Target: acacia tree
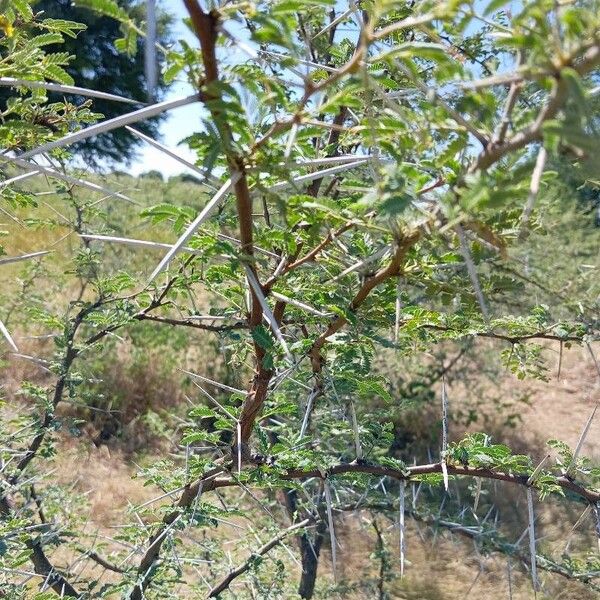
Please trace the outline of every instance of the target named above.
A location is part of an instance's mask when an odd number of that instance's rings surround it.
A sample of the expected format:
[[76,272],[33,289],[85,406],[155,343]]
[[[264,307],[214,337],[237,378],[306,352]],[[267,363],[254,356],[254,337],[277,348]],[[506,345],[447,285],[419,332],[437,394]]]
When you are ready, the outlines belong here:
[[[246,592],[235,584],[249,574],[261,598],[290,593],[285,564],[260,562],[289,535],[296,538],[302,567],[298,592],[305,599],[314,595],[321,548],[329,538],[334,578],[337,574],[335,514],[349,508],[398,513],[399,576],[404,572],[406,519],[410,517],[443,526],[456,522],[406,507],[406,485],[415,483],[449,490],[449,480],[474,479],[477,506],[482,485],[490,479],[523,488],[528,507],[529,553],[521,554],[495,536],[492,549],[514,554],[529,567],[534,588],[540,587],[539,568],[594,585],[599,556],[557,562],[536,552],[534,497],[561,496],[595,514],[600,527],[600,470],[579,453],[590,422],[575,450],[555,441],[557,460],[538,465],[480,433],[449,443],[448,413],[460,398],[448,398],[444,378],[452,364],[442,366],[440,454],[432,461],[409,466],[392,453],[391,419],[403,405],[372,366],[379,349],[393,349],[399,362],[437,346],[487,338],[498,341],[501,360],[520,376],[537,373],[543,343],[590,345],[597,337],[597,307],[582,301],[576,312],[532,305],[517,315],[507,314],[502,299],[527,272],[510,258],[535,224],[535,207],[549,155],[564,154],[594,170],[597,138],[590,100],[600,64],[600,23],[597,3],[532,0],[511,8],[507,2],[425,2],[383,1],[348,3],[280,1],[202,6],[197,0],[184,0],[199,47],[166,52],[167,79],[184,70],[198,92],[191,97],[157,105],[71,133],[31,129],[28,110],[46,110],[39,95],[15,103],[27,131],[2,159],[33,173],[41,169],[30,161],[43,154],[55,161],[72,144],[185,103],[197,102],[205,127],[186,140],[199,154],[196,169],[210,193],[201,211],[162,204],[142,212],[155,225],[168,221],[179,236],[152,271],[102,272],[102,253],[91,242],[153,245],[153,241],[111,237],[90,203],[70,206],[78,216],[69,226],[83,240],[76,273],[85,281],[61,318],[45,314],[44,324],[58,339],[50,365],[56,379],[48,389],[27,387],[40,408],[3,434],[2,561],[12,576],[29,560],[44,589],[69,597],[166,597],[185,588],[196,594],[243,596]],[[122,335],[138,321],[206,331],[219,337],[228,363],[237,373],[238,386],[213,380],[198,364],[189,375],[206,394],[197,399],[175,458],[155,463],[142,472],[148,482],[160,486],[168,503],[155,510],[151,501],[134,508],[135,516],[123,532],[126,549],[112,549],[110,562],[85,544],[75,522],[67,536],[63,524],[43,518],[44,501],[30,483],[47,472],[61,401],[88,383],[76,366],[118,331]],[[234,511],[227,503],[227,488],[242,488],[253,501],[252,512],[265,512],[275,536],[235,567],[212,565],[207,593],[186,568],[197,560],[197,545],[185,543],[187,532],[212,526]],[[31,44],[32,13],[24,0],[3,16],[5,64],[16,61],[18,44]],[[106,584],[50,560],[55,544],[78,562],[92,560],[115,574]],[[112,0],[86,0],[84,4],[139,32],[131,17]],[[391,563],[378,521],[374,521],[382,572],[380,598]],[[95,185],[58,169],[43,167],[48,176],[88,187]],[[224,560],[224,549],[215,542],[203,548],[211,561]],[[398,491],[394,501],[376,491],[379,480]],[[271,509],[279,504],[287,510],[287,523]],[[39,87],[49,70],[35,69]],[[219,508],[208,499],[223,490]],[[462,532],[475,537],[488,532],[464,528]],[[27,591],[12,579],[15,597]],[[201,295],[208,314],[202,314],[196,301]],[[55,60],[39,54],[40,65]]]

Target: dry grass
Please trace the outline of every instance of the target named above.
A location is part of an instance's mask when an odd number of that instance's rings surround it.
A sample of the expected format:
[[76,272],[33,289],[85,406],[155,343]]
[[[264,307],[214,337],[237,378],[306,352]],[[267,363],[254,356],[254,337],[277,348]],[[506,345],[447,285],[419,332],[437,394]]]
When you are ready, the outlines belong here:
[[88,502],[89,518],[93,527],[106,531],[110,526],[122,524],[128,520],[127,512],[128,502],[134,505],[143,503],[153,494],[160,495],[160,491],[153,487],[143,487],[140,481],[132,478],[135,470],[122,451],[114,449],[111,451],[106,444],[98,447],[88,440],[82,440],[77,443],[66,441],[61,444],[55,464],[58,476],[57,483],[67,486],[73,486],[74,490],[86,496]]
[[[435,535],[422,524],[408,520],[407,565],[405,580],[401,581],[397,577],[399,566],[397,531],[390,520],[386,525],[394,579],[384,585],[388,597],[401,600],[508,599],[507,560],[497,555],[482,556],[474,552],[472,542],[440,530]],[[55,464],[58,481],[62,486],[71,486],[87,498],[86,519],[88,534],[114,535],[114,527],[132,519],[127,512],[129,503],[138,504],[161,494],[158,489],[143,487],[142,482],[131,477],[137,469],[132,460],[132,456],[117,445],[95,447],[88,435],[79,440],[63,438]],[[523,418],[509,434],[511,444],[541,455],[545,454],[544,439],[557,436],[574,446],[597,397],[597,374],[589,353],[574,349],[564,355],[561,379],[547,382],[520,382],[508,375],[497,385],[518,392],[525,391],[531,394],[532,404],[523,411]],[[356,599],[376,596],[376,585],[379,563],[374,555],[375,539],[367,514],[346,515],[336,526],[341,545],[338,562],[343,581],[349,584],[346,592],[331,590],[332,578],[327,543],[323,547],[319,587],[330,589],[325,597]],[[538,505],[538,536],[543,537],[539,547],[546,553],[560,558],[566,532],[578,518],[581,509],[564,502],[548,502]],[[501,514],[504,532],[509,539],[517,537],[526,525],[524,498],[520,491],[507,484],[492,485],[494,501]],[[597,596],[583,586],[542,572],[545,594],[537,597],[559,600],[591,600]],[[122,372],[114,371],[112,385],[138,401],[150,389],[155,389],[158,385],[149,372],[132,382],[124,366]],[[528,576],[515,563],[513,570],[513,600],[534,598]],[[600,419],[593,424],[583,451],[588,456],[598,459]],[[10,372],[12,381],[36,376],[36,369],[27,363],[14,363]],[[572,543],[574,548],[592,548],[591,519]],[[174,382],[162,382],[161,394],[152,401],[168,407],[173,392],[169,386]],[[241,532],[224,527],[210,534],[223,541],[239,537]],[[246,554],[230,544],[225,547],[236,564]],[[289,576],[298,577],[298,570],[284,553],[277,553],[289,565]],[[59,552],[55,558],[64,564],[70,558]],[[116,548],[109,544],[104,551],[110,557]],[[182,598],[191,597],[183,587],[177,594]],[[256,511],[256,505],[247,498],[249,512]],[[99,567],[87,567],[86,574],[97,573]],[[451,398],[456,401],[458,389],[451,390]],[[125,354],[119,362],[126,366]],[[238,491],[231,491],[234,497],[240,496]],[[462,434],[454,430],[454,438]],[[198,579],[190,574],[191,582]]]
[[[556,379],[558,358],[554,347],[555,365],[548,382],[529,381],[516,382],[515,385],[528,391],[533,399],[531,406],[522,412],[522,420],[517,429],[518,435],[528,442],[528,447],[533,450],[542,451],[533,440],[533,436],[540,435],[547,439],[557,438],[574,447],[578,440],[584,426],[594,407],[600,400],[600,378],[590,354],[586,348],[577,346],[564,351],[563,362],[560,379]],[[582,455],[595,459],[600,458],[600,415],[596,415],[582,449]],[[593,347],[594,354],[600,357],[600,344],[596,343]]]
[[[407,524],[407,554],[406,575],[404,580],[399,579],[398,535],[394,525],[387,535],[391,557],[391,569],[395,577],[385,588],[390,598],[402,600],[417,600],[494,599],[503,600],[508,597],[508,563],[506,558],[496,554],[482,555],[475,551],[472,542],[454,534],[441,530],[434,534],[422,524],[408,519]],[[372,582],[370,587],[374,589],[379,566],[377,560],[370,556],[375,547],[375,539],[369,526],[363,525],[358,518],[346,518],[339,558],[344,576],[354,582]],[[540,577],[545,593],[538,595],[538,599],[592,600],[598,596],[579,584],[542,572]],[[511,571],[513,600],[528,600],[534,597],[529,576],[522,570],[521,565],[513,561]],[[366,597],[364,587],[343,597],[357,599]],[[330,571],[329,552],[325,550],[324,568]]]

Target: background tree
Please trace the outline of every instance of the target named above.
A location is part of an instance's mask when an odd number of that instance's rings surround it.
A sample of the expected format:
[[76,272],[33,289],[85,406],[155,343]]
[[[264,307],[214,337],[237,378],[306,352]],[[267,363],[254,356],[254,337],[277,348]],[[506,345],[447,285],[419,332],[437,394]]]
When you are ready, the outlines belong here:
[[[123,28],[119,22],[109,16],[100,14],[69,0],[37,0],[31,8],[43,18],[70,20],[87,26],[74,38],[68,36],[57,46],[49,46],[49,51],[67,52],[72,58],[64,68],[71,78],[81,87],[108,92],[138,101],[141,105],[149,100],[144,69],[144,38],[129,32],[125,40],[127,52],[119,51],[115,46],[115,41],[124,38]],[[96,165],[114,162],[131,161],[140,145],[140,139],[128,132],[124,127],[94,138],[85,140],[75,146],[74,150],[86,164]],[[94,110],[109,119],[125,113],[132,107],[111,100],[95,99]],[[145,3],[137,0],[123,0],[118,3],[141,28],[145,28]],[[172,18],[165,9],[158,12],[158,43],[167,48],[171,43],[171,28]],[[166,115],[160,115],[139,123],[139,130],[151,137],[157,137],[160,124]],[[70,103],[82,104],[82,97],[64,94],[49,94],[52,100],[65,100]],[[155,93],[156,102],[161,99],[169,86],[160,77]],[[0,106],[4,106],[10,94],[5,88],[0,88]],[[164,53],[157,52],[158,72],[164,67]]]

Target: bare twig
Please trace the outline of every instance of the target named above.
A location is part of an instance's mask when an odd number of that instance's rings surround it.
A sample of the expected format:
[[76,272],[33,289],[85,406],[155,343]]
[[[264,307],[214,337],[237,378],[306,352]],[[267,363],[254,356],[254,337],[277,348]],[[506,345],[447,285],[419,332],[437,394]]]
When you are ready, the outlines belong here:
[[490,315],[480,283],[476,268],[472,258],[462,226],[458,223],[455,227],[455,229],[459,238],[461,251],[466,264],[468,273],[475,292],[476,297],[480,306],[481,311],[486,321],[489,321]]
[[50,253],[50,251],[39,251],[37,252],[25,254],[19,256],[0,258],[0,266],[7,264],[13,263],[40,257],[46,255]]
[[331,545],[332,568],[335,582],[338,580],[337,571],[337,557],[336,538],[333,517],[332,502],[330,484],[329,479],[325,478],[324,481],[324,487],[329,533]]
[[405,559],[405,519],[404,521],[405,513],[405,497],[406,481],[400,481],[399,494],[399,534],[400,556],[400,577],[404,577]]
[[583,429],[581,433],[577,444],[570,462],[565,471],[566,476],[570,471],[576,464],[579,454],[584,443],[590,428],[595,415],[598,408],[599,404],[596,404]]

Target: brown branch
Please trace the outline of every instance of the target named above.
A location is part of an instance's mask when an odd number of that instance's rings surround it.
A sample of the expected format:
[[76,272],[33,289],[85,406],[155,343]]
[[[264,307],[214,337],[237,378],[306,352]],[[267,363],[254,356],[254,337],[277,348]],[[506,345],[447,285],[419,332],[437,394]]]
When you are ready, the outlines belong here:
[[66,342],[67,349],[62,361],[60,374],[56,384],[52,398],[50,409],[45,412],[37,434],[33,439],[23,456],[17,464],[16,468],[12,476],[7,479],[11,486],[15,486],[19,478],[22,473],[36,455],[44,440],[48,430],[54,419],[54,412],[62,399],[69,376],[71,367],[79,352],[74,346],[75,338],[78,330],[88,315],[102,305],[102,299],[97,301],[81,309],[73,319],[69,333]]
[[[254,254],[252,223],[252,204],[243,159],[232,150],[233,136],[224,112],[215,106],[222,100],[220,94],[214,89],[219,80],[218,62],[216,55],[216,46],[220,16],[218,11],[214,10],[205,13],[201,8],[197,0],[183,0],[190,15],[193,27],[200,44],[205,76],[203,84],[207,89],[203,96],[206,105],[212,116],[219,131],[224,148],[231,176],[241,174],[234,186],[239,220],[241,248],[243,253],[250,257]],[[263,315],[258,314],[258,323]]]
[[386,569],[385,543],[383,535],[377,521],[376,516],[372,522],[372,526],[375,532],[377,540],[376,547],[376,554],[379,558],[380,563],[379,574],[377,582],[378,596],[379,600],[386,600],[387,596],[385,592]]
[[[348,62],[338,69],[326,79],[315,85],[311,80],[305,80],[305,91],[303,96],[298,103],[298,107],[292,117],[284,121],[276,121],[263,136],[263,137],[256,141],[252,147],[250,153],[253,154],[259,149],[267,143],[270,138],[277,134],[283,133],[289,129],[295,124],[300,124],[304,118],[304,111],[311,97],[317,92],[321,92],[347,75],[354,73],[359,67],[366,51],[366,32],[361,31],[360,38],[361,42]],[[334,128],[339,127],[337,121],[343,122],[345,119],[347,108],[342,106],[334,122]],[[338,138],[340,131],[337,131]]]
[[80,598],[80,594],[76,590],[61,573],[56,570],[47,557],[43,549],[39,540],[27,540],[26,545],[31,552],[30,558],[36,573],[44,577],[44,585],[50,588],[61,597],[69,597]]
[[[391,277],[399,274],[402,269],[402,262],[410,248],[416,243],[420,236],[420,232],[414,232],[399,242],[395,253],[389,265],[383,268],[377,273],[366,280],[349,305],[349,310],[354,312],[362,305],[373,289],[383,282]],[[309,351],[314,373],[320,373],[322,366],[321,349],[329,338],[347,324],[347,320],[344,316],[339,316],[330,323],[328,327],[315,341]]]
[[[269,383],[273,375],[273,370],[264,367],[265,350],[255,341],[254,346],[256,362],[255,373],[251,386],[243,403],[240,418],[240,439],[237,439],[234,447],[243,446],[242,453],[246,453],[246,445],[252,433],[256,419],[261,410],[267,395]],[[251,202],[242,160],[237,157],[228,157],[229,164],[242,174],[236,186],[236,194],[242,249],[247,246],[250,259],[252,254],[252,221]],[[365,44],[361,44],[356,50],[352,58],[341,68],[325,80],[316,85],[309,81],[306,85],[305,93],[299,104],[302,110],[312,95],[323,90],[345,76],[357,70],[365,51]],[[185,0],[196,30],[216,26],[216,16],[209,21],[195,0]],[[211,63],[211,76],[217,78],[216,60],[214,49],[214,38],[205,34],[198,36],[201,44],[204,64]],[[262,307],[252,289],[252,307],[249,323],[251,328],[258,326],[262,319]],[[286,303],[278,301],[274,309],[274,318],[281,323]],[[275,127],[255,144],[251,152],[255,151],[275,131]],[[339,138],[339,132],[331,131],[330,141],[336,148]],[[345,119],[346,110],[342,109],[335,119],[341,122]],[[259,281],[253,262],[249,261],[249,265],[257,281]],[[298,112],[289,123],[290,126],[300,118]],[[224,125],[224,135],[231,135],[228,127]],[[316,194],[319,188],[312,189],[309,193]],[[361,40],[364,40],[364,32],[361,32]],[[213,114],[217,123],[218,115]],[[268,291],[265,285],[264,290]]]
[[46,436],[48,430],[54,419],[54,411],[62,398],[72,363],[77,353],[70,345],[63,361],[62,372],[56,384],[51,404],[51,409],[45,412],[37,433],[22,457],[17,464],[15,470],[8,480],[9,484],[15,486],[22,473],[34,458],[39,450]]
[[151,582],[153,571],[153,567],[159,557],[162,546],[166,538],[169,529],[174,523],[179,518],[184,514],[185,510],[191,507],[201,494],[218,488],[237,484],[231,480],[217,479],[217,475],[224,471],[224,467],[216,467],[194,482],[190,482],[183,491],[173,511],[166,514],[154,535],[150,538],[148,547],[140,562],[138,569],[138,581],[128,596],[128,600],[143,600],[145,590]]
[[93,551],[86,551],[85,555],[105,569],[118,573],[122,574],[127,572],[126,570],[119,567],[109,562],[97,553]]
[[[237,482],[230,478],[216,478],[220,473],[224,472],[224,467],[218,467],[209,472],[202,478],[188,485],[177,502],[176,509],[164,517],[162,524],[150,540],[150,544],[138,568],[140,579],[130,594],[129,600],[142,600],[144,591],[150,582],[152,568],[158,557],[168,529],[187,509],[191,507],[200,494],[224,487],[236,486]],[[437,463],[414,466],[402,470],[380,465],[361,462],[355,462],[335,465],[324,471],[320,469],[302,470],[289,470],[281,479],[288,480],[315,478],[323,478],[350,473],[364,473],[380,476],[386,476],[399,480],[411,481],[419,476],[442,473],[442,463]],[[504,481],[515,485],[528,486],[529,473],[520,474],[499,472],[491,469],[452,465],[446,465],[448,475],[464,476]],[[557,476],[554,482],[564,490],[569,491],[595,505],[600,501],[600,492],[583,486],[572,479],[564,476]],[[535,481],[531,486],[535,487]]]
[[[86,316],[98,306],[100,301],[86,307],[79,312],[74,319],[67,341],[67,349],[61,365],[61,373],[55,386],[50,409],[45,412],[37,434],[33,438],[24,454],[18,463],[14,472],[7,480],[8,488],[0,492],[0,514],[7,516],[13,511],[14,503],[12,499],[10,490],[17,484],[21,475],[37,454],[54,419],[54,413],[63,396],[73,362],[78,355],[78,351],[73,346],[76,333]],[[29,539],[24,543],[30,552],[29,558],[33,565],[35,572],[45,578],[45,584],[62,596],[79,598],[81,596],[62,574],[56,570],[47,557],[39,539]],[[45,520],[40,501],[35,493],[35,488],[31,486],[32,497],[37,506],[41,521]]]
[[[545,122],[555,117],[564,105],[568,96],[568,84],[561,76],[560,68],[558,69],[555,75],[554,85],[545,107],[541,110],[534,122],[528,127],[514,135],[503,143],[497,144],[489,144],[479,155],[469,168],[469,172],[473,173],[480,170],[485,170],[506,155],[522,148],[532,142],[541,140],[543,136],[543,127]],[[579,61],[578,53],[582,51],[582,48],[577,49],[559,68],[572,67],[579,75],[584,75],[600,65],[600,44],[596,43],[587,47]]]
[[285,537],[309,524],[312,519],[306,519],[289,527],[280,533],[256,551],[251,554],[246,561],[239,566],[228,573],[227,576],[211,589],[207,597],[210,598],[216,597],[228,588],[234,579],[235,579],[251,569],[257,558],[263,556],[276,546],[280,544]]
[[[335,156],[337,153],[338,142],[342,131],[337,128],[341,127],[346,119],[348,112],[348,108],[345,106],[341,106],[332,123],[333,127],[330,132],[327,144],[330,148],[330,150],[326,156]],[[319,178],[314,180],[308,187],[307,194],[314,197],[318,195],[321,184],[322,184],[323,178]]]
[[[216,55],[216,45],[220,15],[216,9],[205,14],[196,0],[183,0],[192,20],[193,27],[199,41],[205,73],[206,92],[203,97],[221,137],[231,177],[239,175],[234,187],[240,232],[241,250],[246,256],[246,263],[257,281],[261,282],[254,266],[253,227],[252,203],[243,159],[233,149],[233,136],[225,115],[218,105],[221,98],[214,85],[219,81],[218,61]],[[255,417],[266,397],[268,382],[272,375],[272,370],[264,367],[265,350],[255,341],[254,345],[255,361],[255,376],[244,402],[240,418],[241,430],[241,439],[237,440],[237,444],[245,443],[249,438],[253,428]],[[251,330],[261,324],[263,313],[262,308],[255,291],[251,288],[251,308],[248,322]]]
[[272,369],[266,369],[261,362],[264,356],[264,350],[259,357],[261,361],[253,379],[251,388],[243,403],[240,415],[240,429],[241,439],[236,441],[236,443],[245,446],[250,438],[254,427],[255,422],[267,396],[268,386],[273,374]]
[[142,313],[133,317],[137,320],[146,320],[176,326],[183,326],[207,331],[216,332],[232,331],[238,329],[244,329],[248,327],[247,323],[239,322],[228,325],[211,325],[200,323],[196,321],[183,319],[176,319],[148,314],[149,313]]
[[[504,142],[511,120],[512,114],[523,85],[523,81],[517,81],[511,83],[505,103],[500,123],[492,141],[493,144],[501,144]],[[518,59],[518,67],[523,61],[523,53],[520,51]]]
[[329,231],[328,235],[316,246],[306,254],[300,258],[291,257],[291,262],[288,262],[283,268],[277,277],[273,276],[267,280],[264,287],[268,290],[275,283],[276,279],[305,264],[305,263],[315,261],[320,253],[334,240],[354,226],[354,222],[348,222],[336,230],[335,232]]
[[[442,474],[442,463],[436,463],[407,467],[404,471],[381,465],[352,462],[333,466],[326,471],[316,469],[307,471],[299,470],[289,470],[283,479],[325,478],[329,476],[350,473],[367,473],[380,476],[387,476],[399,480],[411,481],[419,476],[431,474]],[[485,468],[452,465],[446,464],[448,475],[476,477],[503,481],[517,485],[528,486],[529,474],[506,473]],[[600,491],[588,488],[565,476],[557,476],[554,481],[560,488],[571,492],[592,503],[600,502]],[[535,481],[530,485],[535,488]]]
[[[128,600],[142,600],[144,591],[150,582],[152,568],[158,557],[168,529],[194,502],[200,494],[220,488],[239,485],[236,480],[229,478],[216,478],[219,474],[225,472],[225,467],[217,467],[185,488],[174,510],[165,516],[158,530],[153,536],[138,569],[140,579],[130,595]],[[320,469],[300,470],[289,469],[282,477],[283,480],[293,480],[315,478],[324,479],[331,476],[353,473],[363,473],[380,476],[386,476],[397,480],[414,481],[417,477],[430,474],[443,474],[442,463],[436,463],[407,467],[402,470],[376,464],[361,462],[337,464],[324,471]],[[535,481],[529,485],[530,473],[506,473],[490,469],[446,464],[448,475],[463,476],[504,481],[516,485],[536,487]],[[595,505],[600,502],[600,491],[588,488],[565,476],[557,476],[554,481],[557,486],[578,496]]]
[[[577,342],[581,343],[583,340],[583,336],[577,336],[573,335],[565,336],[561,336],[544,332],[538,332],[520,335],[510,335],[498,333],[491,331],[485,331],[481,332],[474,332],[464,333],[465,337],[473,336],[500,340],[515,344],[520,343],[524,341],[537,339],[546,340],[568,342]],[[417,327],[423,329],[430,329],[445,332],[456,332],[452,328],[433,324],[424,324]]]
[[[290,469],[281,477],[285,480],[316,478],[323,479],[330,476],[352,473],[364,473],[380,476],[387,476],[397,480],[414,481],[417,477],[430,474],[443,474],[442,463],[432,463],[407,467],[403,470],[377,464],[356,461],[351,463],[344,463],[333,466],[326,470],[319,469],[301,470]],[[485,479],[499,480],[516,485],[536,487],[536,482],[528,483],[530,473],[507,473],[487,468],[471,467],[446,464],[448,475],[473,477]],[[580,497],[593,504],[600,502],[600,490],[588,488],[569,477],[562,475],[556,477],[553,482],[559,487]],[[211,489],[236,485],[235,481],[227,479],[213,479],[211,483]]]
[[[35,573],[43,577],[45,586],[49,587],[62,597],[66,596],[71,597],[79,598],[80,594],[75,589],[68,581],[65,576],[56,569],[49,560],[44,551],[39,538],[37,539],[27,539],[24,543],[27,548],[30,552],[29,558],[33,565]],[[0,516],[8,517],[14,509],[12,498],[7,493],[0,495]],[[43,514],[41,511],[41,506],[38,502],[37,498],[34,498],[43,521]]]
[[35,504],[37,508],[38,515],[41,523],[46,525],[47,521],[40,498],[37,494],[34,483],[30,485],[30,493],[31,497]]

